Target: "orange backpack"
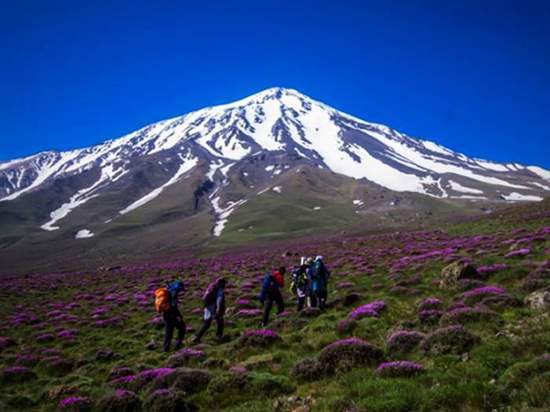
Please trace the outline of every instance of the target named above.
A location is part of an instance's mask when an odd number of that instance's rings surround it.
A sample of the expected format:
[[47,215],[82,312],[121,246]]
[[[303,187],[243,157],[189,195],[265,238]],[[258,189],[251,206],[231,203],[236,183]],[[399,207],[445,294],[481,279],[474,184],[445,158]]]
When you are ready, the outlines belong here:
[[170,298],[168,289],[166,287],[162,287],[155,290],[155,308],[157,312],[161,313],[167,311],[170,307]]

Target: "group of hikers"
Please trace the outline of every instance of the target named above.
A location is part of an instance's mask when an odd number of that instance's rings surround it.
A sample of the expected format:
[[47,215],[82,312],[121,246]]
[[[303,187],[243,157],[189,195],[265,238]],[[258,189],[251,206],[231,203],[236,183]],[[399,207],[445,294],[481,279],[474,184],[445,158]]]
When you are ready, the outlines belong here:
[[[297,299],[297,312],[301,311],[306,307],[317,307],[322,310],[326,305],[328,280],[330,276],[330,272],[325,265],[321,255],[314,258],[308,258],[302,257],[300,263],[292,271],[289,291]],[[184,291],[184,284],[182,280],[175,280],[168,283],[166,287],[158,288],[155,292],[155,305],[157,312],[161,313],[165,326],[163,350],[169,352],[175,329],[177,331],[177,336],[175,344],[176,351],[182,347],[186,331],[186,325],[178,308],[178,295]],[[220,341],[224,339],[225,288],[227,281],[223,278],[216,278],[207,288],[202,297],[204,307],[203,322],[192,341],[193,344],[198,344],[215,319],[216,325],[216,338]],[[264,275],[259,296],[259,300],[264,309],[260,327],[267,326],[274,302],[277,308],[277,315],[285,311],[285,305],[281,290],[285,285],[286,268],[283,266]]]

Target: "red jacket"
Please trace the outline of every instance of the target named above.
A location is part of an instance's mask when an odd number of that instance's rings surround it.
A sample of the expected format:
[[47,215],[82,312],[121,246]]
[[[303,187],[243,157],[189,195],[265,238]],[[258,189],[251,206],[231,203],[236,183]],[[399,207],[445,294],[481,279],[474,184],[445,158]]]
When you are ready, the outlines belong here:
[[272,274],[274,279],[281,288],[284,287],[284,276],[278,270],[274,270]]

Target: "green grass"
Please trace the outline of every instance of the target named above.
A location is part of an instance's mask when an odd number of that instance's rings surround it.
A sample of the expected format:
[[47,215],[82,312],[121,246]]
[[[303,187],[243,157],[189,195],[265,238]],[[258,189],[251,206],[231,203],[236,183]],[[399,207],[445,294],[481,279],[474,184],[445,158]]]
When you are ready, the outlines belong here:
[[[350,306],[335,304],[317,317],[303,319],[295,314],[292,300],[287,299],[290,316],[279,319],[273,318],[273,324],[284,339],[268,348],[243,347],[238,339],[243,330],[257,327],[258,319],[237,318],[230,314],[242,283],[258,275],[260,263],[281,255],[280,248],[257,255],[249,266],[225,268],[225,273],[236,286],[228,299],[230,325],[226,328],[230,341],[218,345],[213,339],[213,330],[204,338],[207,361],[191,365],[208,370],[212,376],[211,384],[188,397],[201,410],[240,411],[272,411],[276,402],[288,402],[290,396],[298,398],[280,410],[294,410],[306,397],[314,401],[311,411],[445,411],[544,410],[550,408],[549,390],[550,368],[539,359],[550,347],[550,319],[525,306],[502,308],[495,321],[480,321],[467,324],[468,329],[481,339],[468,354],[427,355],[415,349],[410,354],[393,354],[386,351],[386,339],[391,332],[401,327],[413,328],[424,333],[432,332],[437,326],[418,323],[417,304],[424,297],[438,296],[447,307],[459,299],[461,291],[440,289],[435,282],[446,263],[439,260],[427,260],[410,265],[401,271],[400,281],[420,274],[419,281],[407,287],[418,291],[413,295],[391,293],[394,283],[391,265],[408,244],[398,238],[357,237],[326,246],[342,260],[334,272],[328,302],[337,302],[353,291],[361,295],[359,302]],[[4,330],[1,334],[14,337],[19,343],[19,347],[3,349],[0,358],[0,368],[14,365],[18,354],[28,349],[38,352],[48,347],[62,350],[63,357],[79,362],[69,374],[55,377],[41,364],[33,367],[38,379],[16,384],[0,383],[0,401],[13,410],[54,412],[58,401],[51,398],[56,391],[73,389],[96,400],[113,390],[106,380],[114,367],[130,366],[136,370],[166,366],[168,356],[158,351],[163,331],[148,324],[154,314],[152,307],[130,312],[122,327],[96,328],[88,324],[63,325],[79,329],[76,345],[67,345],[58,340],[48,343],[35,342],[36,326],[23,326]],[[328,343],[351,335],[359,337],[384,350],[386,360],[413,360],[424,365],[426,373],[410,378],[380,378],[372,367],[357,367],[309,382],[297,381],[290,373],[294,365],[302,359],[315,357]],[[152,279],[182,274],[178,269],[152,270],[133,276],[88,273],[79,275],[78,281],[36,287],[29,281],[24,293],[19,294],[17,302],[43,315],[52,309],[46,303],[69,302],[86,284],[87,292],[129,291],[128,295],[145,290]],[[509,246],[500,243],[486,254],[476,255],[477,250],[460,250],[460,255],[472,257],[477,265],[506,262],[510,268],[491,275],[485,283],[501,285],[520,300],[527,294],[521,289],[521,282],[535,264],[547,260],[550,241],[535,243],[528,259],[504,259]],[[530,231],[550,225],[549,219],[515,220],[507,216],[505,220],[475,221],[445,228],[454,235],[500,233],[505,240],[514,229],[525,228]],[[357,322],[351,332],[340,332],[337,325],[355,306],[383,298],[388,307],[379,318],[366,318]],[[179,305],[186,321],[196,328],[200,322],[200,315],[193,315],[192,310],[200,306],[200,300],[189,291]],[[5,320],[16,312],[13,292],[6,289],[0,296],[0,319]],[[81,307],[70,312],[85,320],[99,304],[81,300]],[[245,365],[251,369],[244,384],[228,368],[236,365]],[[96,360],[96,351],[107,347],[117,355],[112,359]],[[199,283],[202,287],[213,273],[206,273],[207,265],[195,269],[200,275]],[[126,315],[131,304],[112,307],[112,315]],[[363,261],[374,249],[383,251],[378,259],[367,261],[368,273]],[[274,230],[285,214],[280,211],[267,223]],[[335,286],[340,281],[352,282],[353,286],[347,290]],[[40,333],[55,332],[55,325],[41,327]],[[232,236],[240,223],[228,227],[227,236]],[[151,342],[156,345],[151,351],[145,347]],[[147,395],[146,390],[139,394],[143,400]],[[250,210],[250,219],[254,219],[254,210]]]

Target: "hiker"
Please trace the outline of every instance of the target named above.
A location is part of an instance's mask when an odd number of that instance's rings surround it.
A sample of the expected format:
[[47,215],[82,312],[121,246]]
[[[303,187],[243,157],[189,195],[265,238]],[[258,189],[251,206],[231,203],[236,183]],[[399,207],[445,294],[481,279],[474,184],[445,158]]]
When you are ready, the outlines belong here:
[[290,288],[290,292],[297,297],[297,311],[300,312],[304,308],[308,294],[309,282],[308,278],[307,273],[309,266],[306,261],[306,257],[302,257],[300,265],[295,268],[292,273],[292,280]]
[[201,327],[196,334],[193,340],[193,344],[199,343],[202,337],[210,327],[213,319],[215,319],[217,326],[216,333],[216,337],[219,342],[223,339],[225,304],[225,290],[226,280],[223,278],[217,278],[208,286],[203,296],[204,310],[204,319]]
[[169,352],[174,330],[175,329],[179,330],[175,346],[176,351],[181,347],[186,331],[186,326],[181,314],[177,306],[178,302],[179,293],[183,291],[184,287],[183,281],[179,280],[174,280],[176,281],[169,282],[166,287],[159,288],[155,292],[155,305],[157,312],[161,313],[165,324],[165,333],[163,347],[164,352]]
[[272,272],[268,272],[264,277],[259,298],[260,301],[264,307],[263,319],[261,326],[264,327],[268,324],[270,312],[274,302],[277,304],[277,314],[284,312],[284,302],[281,293],[280,288],[284,287],[284,275],[286,272],[286,267],[280,267],[279,269]]
[[311,263],[311,265],[308,271],[308,275],[310,286],[309,290],[311,307],[317,307],[318,304],[321,310],[325,309],[327,296],[327,285],[330,274],[325,265],[322,256],[317,256]]

